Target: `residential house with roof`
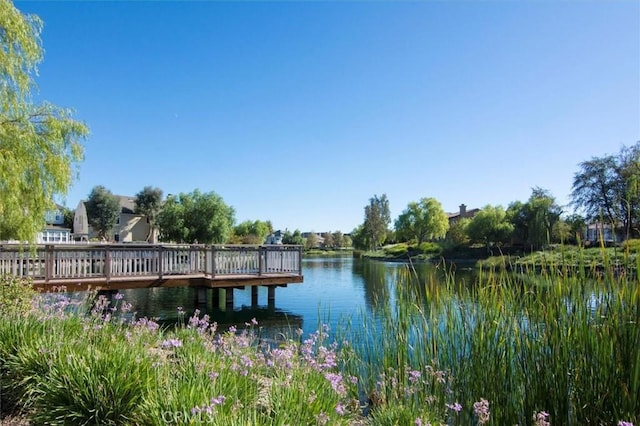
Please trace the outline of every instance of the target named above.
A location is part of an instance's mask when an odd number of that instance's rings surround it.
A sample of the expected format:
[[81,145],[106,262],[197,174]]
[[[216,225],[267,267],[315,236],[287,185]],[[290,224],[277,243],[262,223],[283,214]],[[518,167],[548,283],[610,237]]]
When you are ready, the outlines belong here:
[[36,242],[39,244],[59,244],[70,243],[72,240],[71,229],[64,225],[64,207],[60,205],[56,204],[56,208],[52,210],[47,211],[45,215],[45,220],[46,224],[43,230],[36,235]]
[[591,244],[596,244],[602,242],[606,244],[613,244],[622,242],[624,240],[622,230],[618,229],[614,230],[614,227],[610,224],[605,224],[601,222],[596,222],[587,225],[586,230],[585,241]]
[[[157,242],[157,231],[151,232],[151,227],[147,216],[135,213],[135,197],[115,195],[119,200],[120,213],[111,234],[112,236],[111,240],[115,242],[146,242],[150,235],[149,242],[153,243]],[[93,231],[89,225],[85,203],[84,201],[80,201],[75,211],[74,218],[74,239],[87,241],[97,236],[97,232]]]
[[459,211],[455,213],[447,213],[448,218],[450,226],[456,223],[464,218],[472,218],[481,210],[478,208],[467,210],[467,206],[464,204],[459,205]]

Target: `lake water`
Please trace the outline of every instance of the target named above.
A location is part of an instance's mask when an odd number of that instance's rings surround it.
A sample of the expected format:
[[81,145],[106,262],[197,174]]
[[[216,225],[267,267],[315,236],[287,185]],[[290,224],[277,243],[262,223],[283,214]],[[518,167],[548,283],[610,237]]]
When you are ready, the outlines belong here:
[[[156,318],[162,323],[169,324],[180,320],[178,307],[182,308],[188,317],[198,308],[202,314],[208,314],[223,330],[231,325],[243,325],[255,317],[260,326],[271,332],[289,331],[301,329],[307,334],[318,329],[319,324],[326,323],[335,328],[339,321],[349,317],[357,324],[362,314],[372,312],[375,306],[393,303],[398,273],[407,268],[407,264],[358,259],[350,257],[303,258],[304,283],[292,284],[285,288],[280,287],[276,289],[275,303],[270,307],[267,303],[267,288],[259,287],[258,306],[251,307],[251,290],[234,290],[234,310],[223,311],[209,301],[206,305],[197,304],[197,290],[186,288],[159,288],[139,290],[123,290],[124,300],[134,305],[132,309],[140,317]],[[430,264],[418,264],[414,272],[420,281],[439,279],[442,270]],[[471,272],[458,269],[457,279],[472,280]]]

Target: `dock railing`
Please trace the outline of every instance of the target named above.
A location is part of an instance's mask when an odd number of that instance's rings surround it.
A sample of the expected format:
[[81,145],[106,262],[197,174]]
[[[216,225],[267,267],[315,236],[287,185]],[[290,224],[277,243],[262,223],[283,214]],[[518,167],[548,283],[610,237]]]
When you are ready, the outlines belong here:
[[177,275],[200,275],[212,278],[217,276],[281,274],[302,275],[301,265],[302,247],[289,245],[264,245],[258,246],[236,245],[201,245],[103,244],[71,245],[62,244],[58,245],[41,245],[34,247],[14,245],[0,245],[0,274],[7,274],[39,281],[91,278],[103,278],[107,281],[121,277],[156,277],[160,279]]

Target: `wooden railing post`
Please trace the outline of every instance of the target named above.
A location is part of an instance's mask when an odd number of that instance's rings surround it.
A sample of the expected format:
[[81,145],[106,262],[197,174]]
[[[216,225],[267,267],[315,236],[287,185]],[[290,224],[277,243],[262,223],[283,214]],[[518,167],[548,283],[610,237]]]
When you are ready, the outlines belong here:
[[211,277],[214,278],[216,274],[216,248],[213,244],[211,247],[212,265]]
[[54,249],[53,245],[45,245],[45,282],[47,282],[53,277],[54,257]]
[[298,253],[298,260],[297,258],[298,266],[298,275],[302,275],[302,246],[299,246],[297,251]]
[[262,275],[263,271],[266,271],[267,265],[267,250],[265,246],[259,246],[259,271],[258,275]]
[[104,270],[106,281],[109,282],[111,277],[111,257],[110,246],[106,246],[108,247],[105,247],[105,262],[104,260],[105,270]]
[[164,246],[160,246],[157,248],[158,268],[158,273],[159,279],[163,279],[164,271],[164,255],[165,249],[164,251]]

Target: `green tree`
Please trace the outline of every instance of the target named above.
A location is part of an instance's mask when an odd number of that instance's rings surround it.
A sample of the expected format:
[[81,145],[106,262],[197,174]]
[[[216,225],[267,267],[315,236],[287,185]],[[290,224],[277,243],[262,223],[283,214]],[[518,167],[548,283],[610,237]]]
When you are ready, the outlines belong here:
[[263,244],[267,236],[273,232],[273,227],[270,221],[262,221],[258,220],[254,221],[247,220],[237,225],[233,229],[233,234],[231,238],[232,243],[237,244]]
[[223,243],[227,241],[232,229],[235,213],[233,208],[226,205],[221,197],[214,192],[202,193],[197,189],[190,193],[181,193],[176,196],[168,197],[158,217],[158,224],[160,231],[160,240],[165,241],[170,241],[178,243],[187,243],[192,244],[197,243],[204,244]]
[[578,244],[582,241],[586,227],[586,223],[583,217],[577,214],[573,214],[557,221],[553,229],[553,238],[554,242],[559,242],[569,244]]
[[351,233],[352,244],[355,249],[362,250],[368,250],[372,245],[369,240],[369,236],[366,233],[364,224],[361,224],[354,229]]
[[64,223],[64,227],[72,230],[73,233],[75,215],[75,211],[70,209],[66,207],[64,207],[62,212],[63,214]]
[[590,160],[580,163],[580,171],[574,175],[571,197],[573,206],[584,213],[586,220],[593,222],[604,221],[617,229],[622,227],[628,237],[640,235],[640,141],[629,147],[624,146],[617,155],[606,155],[602,157],[594,157]]
[[446,234],[449,227],[448,218],[441,205],[435,198],[423,198],[418,202],[410,202],[405,210],[400,215],[395,223],[396,232],[398,239],[406,241],[410,239],[415,239],[419,247],[422,242],[429,240],[443,238]]
[[300,231],[300,230],[296,229],[293,233],[291,231],[287,230],[283,233],[283,237],[282,240],[283,244],[290,245],[302,245],[304,244],[304,240]]
[[308,249],[312,249],[317,247],[319,242],[318,243],[318,238],[315,232],[311,231],[313,232],[309,232],[305,240],[305,248]]
[[447,241],[450,245],[455,247],[467,245],[469,242],[469,238],[467,232],[467,227],[471,219],[469,218],[462,218],[450,225],[449,229],[446,236]]
[[120,209],[119,199],[103,186],[94,186],[85,203],[87,214],[88,223],[98,235],[101,240],[110,240],[109,235],[116,224],[120,214],[121,208]]
[[552,236],[555,223],[559,220],[562,210],[557,204],[554,197],[546,190],[539,188],[534,188],[530,197],[527,203],[529,215],[528,240],[531,246],[538,249],[552,242]]
[[389,204],[386,194],[384,194],[379,197],[376,195],[369,200],[369,204],[365,208],[365,218],[363,228],[370,249],[377,250],[378,246],[384,243],[386,236],[388,226],[391,222]]
[[335,244],[332,232],[327,232],[322,235],[324,241],[322,245],[326,248],[334,248]]
[[156,188],[150,186],[146,186],[139,192],[135,195],[135,213],[145,215],[149,224],[149,233],[146,238],[147,242],[154,239],[155,232],[157,228],[157,218],[162,206],[163,190]]
[[537,187],[532,189],[532,193],[526,204],[519,201],[511,203],[508,208],[506,214],[508,220],[513,226],[514,230],[512,235],[515,241],[529,246],[534,249],[539,249],[545,245],[552,242],[553,231],[555,224],[559,219],[562,212],[560,207],[557,204],[554,197],[546,190]]
[[346,246],[345,243],[345,237],[341,231],[337,231],[333,233],[333,245],[337,248],[342,248]]
[[473,242],[480,242],[489,247],[495,244],[505,243],[509,238],[514,230],[514,226],[507,219],[505,210],[500,206],[495,206],[487,205],[480,210],[469,222],[466,228],[467,234]]
[[83,149],[80,142],[89,132],[85,125],[72,119],[71,112],[48,103],[32,104],[32,90],[36,87],[34,78],[37,74],[37,67],[43,57],[40,35],[42,27],[42,21],[35,15],[22,15],[9,0],[0,0],[0,239],[14,239],[31,242],[44,225],[46,212],[55,208],[54,198],[65,195],[77,171],[76,166],[83,158]]

